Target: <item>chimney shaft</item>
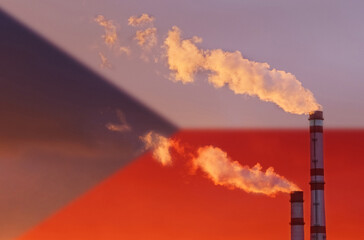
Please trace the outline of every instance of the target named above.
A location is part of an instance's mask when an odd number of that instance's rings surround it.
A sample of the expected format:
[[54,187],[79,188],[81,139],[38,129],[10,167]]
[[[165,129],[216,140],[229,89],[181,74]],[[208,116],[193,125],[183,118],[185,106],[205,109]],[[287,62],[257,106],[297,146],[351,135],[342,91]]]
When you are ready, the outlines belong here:
[[290,196],[291,208],[291,223],[290,221],[291,227],[291,240],[304,240],[304,227],[303,206],[303,192],[301,191],[293,191],[295,192],[291,192]]
[[309,119],[310,125],[310,152],[311,180],[310,184],[311,190],[311,217],[310,236],[310,240],[326,240],[325,210],[324,193],[324,174],[323,151],[323,111],[315,111],[310,113]]

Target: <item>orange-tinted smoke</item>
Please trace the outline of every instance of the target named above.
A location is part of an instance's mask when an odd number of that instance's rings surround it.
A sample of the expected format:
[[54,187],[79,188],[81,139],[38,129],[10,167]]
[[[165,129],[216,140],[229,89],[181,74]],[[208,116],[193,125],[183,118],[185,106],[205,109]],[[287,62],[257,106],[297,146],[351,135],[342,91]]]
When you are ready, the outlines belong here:
[[270,167],[265,171],[263,171],[261,166],[258,162],[254,167],[250,168],[242,165],[237,161],[233,161],[228,157],[227,153],[216,147],[210,146],[206,146],[198,149],[198,156],[193,159],[193,163],[195,167],[206,173],[206,176],[213,181],[215,185],[220,185],[232,188],[237,188],[249,193],[256,193],[268,195],[273,195],[279,192],[289,193],[300,189],[295,184],[274,172],[274,168]]
[[179,146],[179,142],[173,139],[168,138],[161,135],[152,131],[151,131],[144,135],[139,138],[144,142],[146,150],[151,149],[153,150],[153,158],[159,162],[164,166],[171,165],[173,161],[171,156],[171,152],[170,152],[172,148],[177,150],[178,152],[181,151],[181,147]]
[[322,108],[315,99],[311,91],[303,87],[300,81],[291,73],[271,68],[268,63],[264,63],[256,62],[246,59],[239,51],[231,52],[224,51],[220,49],[210,50],[202,50],[195,45],[203,40],[194,36],[192,39],[181,39],[181,32],[179,28],[175,26],[169,32],[167,37],[164,42],[169,68],[172,72],[172,76],[173,80],[185,83],[195,82],[195,73],[203,71],[209,74],[208,81],[216,88],[220,88],[226,85],[236,94],[243,94],[257,97],[264,101],[271,102],[276,104],[287,112],[298,114],[306,114],[310,112]]
[[137,40],[139,46],[140,46],[146,49],[150,49],[151,48],[157,44],[157,37],[156,32],[157,34],[157,29],[153,27],[142,30],[138,30],[136,33],[135,40]]
[[150,14],[143,13],[142,15],[138,16],[131,16],[128,20],[128,25],[134,26],[135,27],[142,26],[149,23],[152,23],[155,19],[154,17],[149,15]]
[[251,168],[243,165],[236,161],[232,161],[224,151],[217,147],[209,146],[200,147],[197,151],[197,156],[190,152],[185,151],[187,148],[182,145],[176,139],[169,139],[161,135],[155,133],[151,131],[141,138],[144,143],[146,149],[153,148],[153,157],[164,166],[173,164],[173,160],[171,156],[171,150],[174,150],[181,155],[188,156],[192,156],[192,163],[195,172],[198,169],[205,173],[208,178],[213,181],[215,185],[221,185],[230,188],[236,188],[249,193],[255,193],[273,196],[279,192],[288,193],[294,191],[301,190],[298,186],[276,173],[272,167],[270,167],[265,171],[263,171],[261,165],[258,163]]
[[110,46],[108,47],[113,47],[117,41],[117,39],[116,26],[114,25],[112,20],[106,20],[104,16],[100,15],[99,15],[94,19],[100,26],[104,27],[105,34],[103,35],[102,36],[106,45]]

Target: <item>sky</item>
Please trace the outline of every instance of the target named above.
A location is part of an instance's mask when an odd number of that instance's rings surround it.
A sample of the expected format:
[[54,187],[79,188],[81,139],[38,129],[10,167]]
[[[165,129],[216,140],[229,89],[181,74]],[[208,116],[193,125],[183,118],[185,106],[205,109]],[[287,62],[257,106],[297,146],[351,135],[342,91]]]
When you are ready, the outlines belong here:
[[[165,1],[122,1],[110,0],[100,1],[78,0],[72,1],[0,0],[0,113],[0,240],[24,239],[176,239],[289,239],[289,189],[281,190],[273,196],[265,193],[247,193],[247,188],[218,183],[200,166],[193,165],[201,147],[218,149],[227,155],[212,160],[225,160],[235,169],[244,169],[248,172],[278,174],[279,178],[304,190],[306,240],[309,235],[309,133],[307,115],[297,113],[321,104],[324,111],[324,147],[327,232],[330,239],[360,239],[364,236],[361,176],[362,171],[364,106],[362,70],[364,52],[363,3],[359,1],[239,1],[233,0]],[[128,23],[131,16],[140,16],[147,13],[150,21],[142,25]],[[153,149],[161,143],[158,154],[171,154],[159,164]],[[152,134],[160,143],[148,143],[148,134]],[[261,97],[238,94],[244,91]],[[105,35],[117,37],[116,41],[109,38],[105,41]],[[257,162],[263,167],[257,170]],[[251,77],[244,81],[245,74]]]
[[[143,61],[140,57],[143,53],[133,39],[136,30],[126,24],[129,17],[146,13],[155,17],[154,27],[157,27],[158,45],[151,56],[156,52],[163,54],[163,49],[158,49],[173,25],[181,29],[184,38],[201,37],[204,41],[198,45],[203,49],[222,49],[226,51],[240,51],[245,58],[254,61],[268,63],[271,67],[294,74],[304,87],[312,91],[319,104],[323,106],[327,119],[325,123],[327,127],[342,127],[346,128],[361,127],[364,121],[364,108],[362,72],[364,50],[362,43],[364,39],[363,18],[361,11],[363,5],[362,1],[258,1],[154,1],[117,1],[113,0],[99,1],[13,1],[1,0],[1,6],[15,17],[56,45],[103,76],[117,87],[126,91],[178,126],[185,128],[234,128],[257,127],[268,128],[305,127],[307,116],[301,115],[287,114],[274,104],[260,101],[257,97],[235,94],[227,88],[216,89],[207,82],[207,76],[202,73],[196,77],[200,80],[189,84],[176,83],[168,79],[169,72],[166,59],[161,59],[158,64]],[[94,18],[100,14],[116,23],[120,44],[130,47],[132,52],[130,56],[117,56],[104,45],[100,37],[104,30],[94,22]],[[112,69],[100,67],[100,51],[104,53],[112,65]]]

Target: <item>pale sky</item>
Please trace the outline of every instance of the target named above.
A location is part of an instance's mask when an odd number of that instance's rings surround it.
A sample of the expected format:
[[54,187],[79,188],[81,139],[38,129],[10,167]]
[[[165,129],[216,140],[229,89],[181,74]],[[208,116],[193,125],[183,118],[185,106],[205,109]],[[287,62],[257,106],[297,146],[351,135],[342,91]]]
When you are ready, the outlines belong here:
[[[204,40],[198,45],[204,49],[213,49],[220,48],[227,51],[241,51],[244,57],[257,62],[267,62],[271,67],[292,73],[302,82],[303,86],[311,90],[318,101],[324,107],[325,122],[327,127],[364,127],[364,81],[362,75],[364,67],[364,38],[363,15],[364,3],[360,1],[320,1],[264,0],[260,1],[214,0],[194,0],[176,1],[166,0],[150,1],[142,0],[126,1],[106,0],[102,1],[86,0],[49,1],[32,0],[0,0],[0,6],[6,11],[83,63],[105,77],[118,88],[125,90],[133,96],[181,128],[195,128],[306,127],[307,123],[307,116],[286,113],[274,104],[261,101],[255,97],[236,95],[227,88],[217,89],[208,84],[206,76],[202,74],[198,76],[199,80],[194,83],[185,85],[171,81],[166,77],[170,73],[165,59],[160,60],[157,64],[152,61],[146,62],[140,58],[142,52],[134,40],[135,29],[127,25],[127,20],[130,16],[148,13],[156,18],[154,25],[158,33],[158,47],[149,55],[151,60],[155,53],[162,53],[164,49],[159,49],[172,26],[177,25],[183,32],[183,38],[200,37]],[[116,23],[120,44],[130,47],[132,52],[130,56],[114,54],[102,41],[103,30],[93,19],[100,14]],[[100,67],[100,50],[108,58],[113,67],[109,69]]]

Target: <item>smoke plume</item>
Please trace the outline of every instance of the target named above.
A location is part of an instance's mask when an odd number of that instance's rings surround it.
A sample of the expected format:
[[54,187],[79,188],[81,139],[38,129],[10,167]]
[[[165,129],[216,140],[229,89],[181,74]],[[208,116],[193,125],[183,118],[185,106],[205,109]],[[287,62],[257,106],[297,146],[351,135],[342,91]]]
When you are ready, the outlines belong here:
[[116,112],[118,118],[120,122],[121,123],[110,123],[106,124],[106,128],[110,130],[110,131],[123,132],[130,131],[132,130],[130,126],[127,122],[125,116],[122,111],[118,109]]
[[136,33],[135,40],[137,40],[139,45],[144,48],[149,49],[156,45],[157,43],[157,34],[156,36],[157,29],[153,27],[152,28],[148,28],[144,30],[138,30]]
[[128,20],[128,25],[134,26],[135,27],[142,26],[146,24],[152,23],[155,19],[154,17],[149,15],[145,13],[143,13],[143,14],[138,17],[139,16],[131,16]]
[[200,169],[207,174],[207,177],[213,181],[215,185],[220,185],[232,188],[237,188],[249,193],[258,193],[268,195],[273,195],[279,192],[289,193],[300,189],[295,184],[274,172],[274,168],[270,167],[264,173],[260,164],[258,162],[254,167],[242,166],[238,161],[232,161],[227,155],[227,153],[216,147],[210,146],[206,146],[198,149],[198,156],[192,160],[195,167]]
[[176,149],[178,152],[181,149],[178,142],[172,139],[167,138],[163,136],[152,131],[151,131],[144,135],[139,138],[144,142],[146,150],[151,149],[153,150],[153,158],[159,162],[164,166],[172,164],[171,149],[172,148]]
[[[194,82],[196,74],[200,72],[205,72],[208,76],[208,81],[216,88],[221,88],[226,86],[236,94],[242,94],[257,97],[264,101],[274,103],[287,112],[298,114],[307,114],[312,111],[321,109],[311,91],[303,87],[300,81],[291,73],[273,68],[267,63],[257,62],[244,58],[241,52],[237,51],[233,52],[224,51],[221,49],[205,50],[198,47],[197,44],[203,40],[196,36],[190,39],[181,39],[181,31],[178,27],[174,26],[168,33],[163,45],[164,46],[169,69],[173,80],[185,84]],[[137,28],[134,38],[143,51],[141,58],[148,62],[151,48],[157,45],[157,30],[153,25],[154,17],[145,13],[139,16],[131,16],[128,20],[128,24]],[[120,46],[116,31],[116,27],[111,20],[106,20],[104,16],[99,15],[94,19],[99,25],[104,27],[105,33],[103,37],[105,44],[119,53],[130,55],[130,47]],[[105,58],[100,55],[104,67],[108,66]],[[158,56],[153,58],[158,60]]]
[[288,193],[295,191],[300,190],[298,186],[274,172],[274,168],[270,167],[265,171],[263,171],[261,165],[258,163],[251,168],[243,165],[236,161],[232,161],[224,151],[217,147],[211,146],[206,146],[198,148],[196,155],[188,148],[186,144],[182,144],[177,140],[167,138],[152,131],[139,138],[145,143],[145,149],[153,149],[153,158],[159,162],[164,166],[173,164],[173,160],[171,156],[171,151],[175,151],[181,157],[189,159],[192,163],[194,173],[199,169],[206,174],[207,177],[217,185],[225,186],[231,189],[236,188],[249,193],[255,193],[273,196],[279,192]]
[[94,19],[100,26],[104,27],[105,34],[101,37],[103,38],[106,45],[110,47],[113,47],[117,41],[117,39],[116,26],[114,25],[112,20],[106,20],[104,16],[100,15],[99,15]]
[[179,28],[175,26],[169,32],[164,44],[168,61],[169,69],[173,72],[172,77],[175,81],[179,81],[183,83],[195,82],[195,74],[200,71],[204,71],[208,73],[208,81],[216,88],[220,88],[226,85],[236,94],[244,94],[259,97],[262,101],[272,102],[276,104],[287,112],[298,114],[306,114],[321,107],[316,101],[311,91],[304,88],[294,75],[288,72],[271,68],[268,63],[264,63],[256,62],[245,59],[239,51],[231,52],[224,51],[220,49],[210,50],[203,50],[198,48],[195,44],[201,42],[201,38],[181,39],[181,32]]

